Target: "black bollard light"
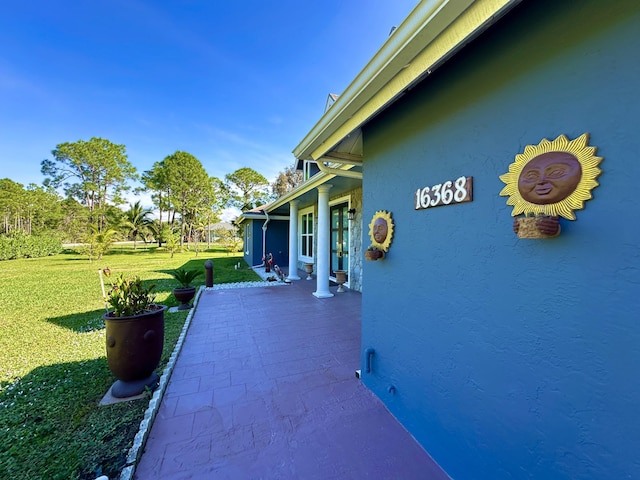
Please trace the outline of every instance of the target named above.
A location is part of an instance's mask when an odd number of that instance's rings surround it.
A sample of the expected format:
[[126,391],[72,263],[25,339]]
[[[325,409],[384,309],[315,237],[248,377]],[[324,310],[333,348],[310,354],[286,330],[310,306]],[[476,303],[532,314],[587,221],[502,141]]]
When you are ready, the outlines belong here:
[[204,264],[205,270],[205,286],[209,288],[213,287],[214,282],[213,271],[213,263],[211,259],[207,259]]

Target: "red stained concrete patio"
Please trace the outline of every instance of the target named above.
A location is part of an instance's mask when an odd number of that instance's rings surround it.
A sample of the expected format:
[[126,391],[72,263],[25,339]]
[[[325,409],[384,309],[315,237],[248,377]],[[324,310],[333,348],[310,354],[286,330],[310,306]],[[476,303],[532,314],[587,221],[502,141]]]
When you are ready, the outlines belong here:
[[316,281],[302,279],[290,285],[203,291],[135,474],[135,479],[361,479],[445,479],[449,478],[354,374],[360,363],[361,294],[349,291],[324,299],[313,297]]

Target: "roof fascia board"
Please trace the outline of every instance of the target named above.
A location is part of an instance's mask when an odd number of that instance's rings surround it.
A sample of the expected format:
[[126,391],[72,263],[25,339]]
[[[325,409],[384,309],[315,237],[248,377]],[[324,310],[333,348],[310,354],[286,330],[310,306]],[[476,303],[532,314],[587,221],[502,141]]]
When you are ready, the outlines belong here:
[[[435,37],[474,0],[429,0],[420,2],[396,30],[388,38],[380,49],[340,96],[294,151],[296,158],[317,158],[309,154],[326,138],[326,131],[337,121],[344,121],[356,112],[367,100],[367,91],[379,88],[392,78],[399,71],[425,46],[424,39],[416,43],[422,32],[427,31]],[[327,145],[327,150],[334,145]]]
[[386,42],[380,50],[336,102],[307,135],[294,151],[296,158],[320,158],[351,132],[362,125],[393,100],[413,83],[449,57],[476,34],[498,18],[505,11],[522,0],[441,0],[421,2]]
[[[245,220],[265,220],[267,217],[263,214],[241,214],[238,218],[236,222],[241,223]],[[289,220],[289,215],[277,215],[275,216],[269,216],[269,220]]]
[[[411,64],[375,93],[359,111],[342,124],[336,124],[333,132],[322,145],[312,152],[312,157],[321,156],[329,149],[348,135],[356,128],[360,127],[376,114],[391,103],[398,96],[426,73],[427,75],[454,54],[460,48],[498,19],[511,7],[522,0],[491,0],[477,2],[445,32],[433,42],[414,59]],[[497,9],[487,8],[487,4],[503,6]]]

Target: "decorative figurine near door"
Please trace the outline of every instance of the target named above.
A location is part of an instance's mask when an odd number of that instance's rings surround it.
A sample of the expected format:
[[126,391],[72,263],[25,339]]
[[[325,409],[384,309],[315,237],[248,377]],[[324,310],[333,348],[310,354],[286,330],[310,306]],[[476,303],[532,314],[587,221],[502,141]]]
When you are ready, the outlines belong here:
[[385,252],[387,252],[391,243],[393,235],[394,227],[393,221],[391,217],[391,213],[382,210],[375,213],[369,226],[369,235],[372,243],[365,252],[365,258],[368,260],[376,260],[384,257]]
[[[599,185],[596,179],[602,171],[597,167],[603,159],[595,155],[596,147],[588,146],[589,134],[586,133],[571,141],[563,134],[552,141],[544,139],[537,145],[527,145],[522,153],[516,154],[514,162],[509,165],[509,171],[499,177],[506,185],[499,194],[508,197],[507,204],[514,206],[512,214],[515,218],[513,226],[514,232],[521,238],[551,238],[560,234],[559,216],[572,221],[576,219],[574,211],[584,208],[584,202],[592,198],[591,190]],[[515,216],[524,213],[524,218]]]

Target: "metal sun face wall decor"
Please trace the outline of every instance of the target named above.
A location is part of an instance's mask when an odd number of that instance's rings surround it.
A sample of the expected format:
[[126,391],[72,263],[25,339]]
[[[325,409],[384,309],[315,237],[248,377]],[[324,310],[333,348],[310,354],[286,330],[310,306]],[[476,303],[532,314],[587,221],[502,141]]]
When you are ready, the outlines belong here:
[[596,147],[588,146],[589,134],[586,133],[571,141],[563,134],[552,141],[544,139],[537,145],[527,145],[522,153],[516,154],[514,162],[509,165],[509,171],[499,177],[506,185],[499,194],[508,197],[507,204],[514,206],[511,216],[526,215],[514,220],[514,231],[521,238],[547,238],[556,236],[560,233],[559,216],[569,220],[576,220],[574,210],[584,209],[584,202],[592,198],[591,190],[599,185],[596,179],[602,171],[597,167],[604,158],[595,155]]
[[391,243],[394,231],[394,226],[393,221],[389,212],[382,210],[376,211],[369,225],[369,234],[371,241],[371,247],[387,252]]

